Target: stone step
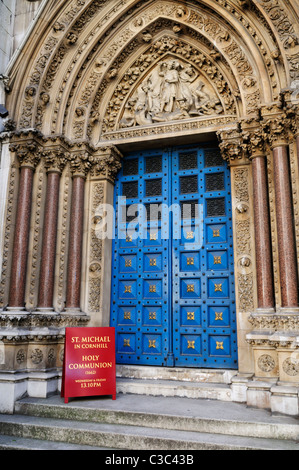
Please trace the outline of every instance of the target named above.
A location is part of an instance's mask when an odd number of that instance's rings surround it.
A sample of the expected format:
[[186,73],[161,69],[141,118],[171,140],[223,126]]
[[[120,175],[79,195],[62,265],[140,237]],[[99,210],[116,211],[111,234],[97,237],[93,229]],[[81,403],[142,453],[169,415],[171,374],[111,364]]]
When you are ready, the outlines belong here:
[[0,434],[8,436],[52,442],[80,445],[128,450],[185,450],[189,451],[196,450],[298,450],[298,445],[292,441],[286,440],[261,439],[226,435],[152,428],[141,426],[128,426],[121,424],[112,424],[58,419],[19,415],[0,415]]
[[117,393],[127,393],[139,395],[146,395],[170,397],[183,397],[196,399],[197,398],[204,398],[225,401],[231,401],[231,386],[221,383],[192,382],[175,380],[156,380],[128,378],[118,377],[116,384]]
[[89,446],[77,444],[73,444],[64,442],[47,441],[43,440],[27,438],[5,435],[0,435],[0,450],[18,450],[20,451],[24,450],[39,451],[51,451],[53,450],[58,451],[62,450],[75,451],[84,450],[82,451],[106,450],[106,448],[94,446]]
[[150,366],[116,365],[117,389],[117,393],[131,393],[139,395],[145,394],[155,396],[197,398],[204,398],[225,401],[231,401],[231,390],[230,386],[232,378],[237,372],[230,370],[179,368],[167,368]]
[[118,394],[116,400],[112,400],[111,397],[98,397],[70,399],[69,403],[65,404],[63,398],[57,395],[45,399],[31,398],[24,398],[16,403],[15,413],[19,415],[90,422],[139,426],[147,427],[183,431],[215,433],[220,434],[274,439],[299,440],[299,423],[296,418],[285,416],[273,416],[269,411],[249,408],[242,404],[236,403],[224,403],[214,400],[148,396],[142,395]]
[[116,376],[123,378],[139,379],[162,380],[183,381],[201,383],[215,383],[230,384],[232,377],[236,375],[236,371],[227,369],[208,369],[186,368],[175,368],[147,366],[121,365],[116,365]]

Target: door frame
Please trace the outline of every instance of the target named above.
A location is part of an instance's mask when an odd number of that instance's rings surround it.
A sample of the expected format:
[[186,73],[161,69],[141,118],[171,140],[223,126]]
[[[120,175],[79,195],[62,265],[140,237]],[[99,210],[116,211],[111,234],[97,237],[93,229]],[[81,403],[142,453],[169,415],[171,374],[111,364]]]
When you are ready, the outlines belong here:
[[[150,154],[163,154],[163,156],[167,155],[167,157],[169,164],[168,168],[168,172],[171,171],[167,178],[171,180],[174,176],[172,168],[170,153],[175,154],[188,149],[197,149],[197,151],[203,151],[204,148],[214,148],[219,147],[213,142],[208,142],[210,143],[196,145],[194,144],[179,146],[153,151],[141,151],[131,152],[126,155],[132,157],[132,159],[138,155],[140,156],[146,153],[150,156]],[[200,367],[215,368],[219,369],[224,368],[230,368],[234,369],[237,368],[238,356],[238,350],[236,347],[236,351],[232,353],[232,357],[231,361],[229,365],[226,364],[226,360],[222,361],[222,365],[218,364],[218,359],[214,359],[215,364],[209,363],[206,367],[203,362],[199,364],[190,362],[185,364],[181,361],[177,362],[176,367]],[[169,311],[168,314],[169,319],[168,326],[168,346],[169,352],[168,359],[163,363],[158,365],[174,366],[176,361],[174,359],[173,351],[173,347],[175,335],[173,335],[174,327],[174,314]],[[235,322],[234,326],[231,324],[229,328],[230,334],[230,342],[231,346],[237,342],[237,327]],[[170,287],[168,290],[168,302],[173,303],[173,297]],[[233,286],[234,282],[231,278],[235,274],[233,272],[228,273],[230,281],[229,280],[230,288]],[[234,304],[236,302],[233,300],[234,295],[230,294],[230,296],[226,303]],[[115,240],[113,241],[112,256],[112,263],[113,265],[114,253],[116,252],[115,247]],[[168,253],[170,257],[169,261],[172,265],[171,257],[172,259],[172,250],[170,246],[168,249]],[[234,321],[236,322],[236,310],[234,306],[234,313],[235,314],[231,313],[231,320],[234,315]],[[111,296],[111,313],[113,310],[113,293]],[[231,269],[234,271],[233,266],[228,266],[227,270],[230,271]],[[112,284],[111,288],[113,288],[113,269],[116,268],[112,268]],[[172,269],[169,275],[174,276],[174,269]],[[229,187],[225,189],[227,194],[230,194]],[[227,247],[229,252],[229,242],[227,239]],[[173,195],[171,191],[171,199],[173,204]],[[168,282],[169,286],[172,286],[172,281]],[[119,322],[114,320],[113,326]],[[227,167],[223,170],[228,174]],[[225,216],[229,219],[229,213]],[[202,197],[206,191],[203,190]],[[231,200],[229,202],[231,207],[232,205]],[[208,312],[208,308],[206,306],[206,312]],[[129,343],[129,339],[124,340]],[[206,222],[204,226],[206,229]],[[142,363],[141,363],[141,365],[147,365]],[[198,177],[199,175],[199,169],[198,171]],[[126,329],[129,329],[128,325]],[[128,314],[130,312],[125,312]],[[229,225],[229,222],[226,223]],[[179,158],[178,156],[175,158]],[[205,330],[202,328],[204,332]],[[138,175],[139,178],[139,172]]]

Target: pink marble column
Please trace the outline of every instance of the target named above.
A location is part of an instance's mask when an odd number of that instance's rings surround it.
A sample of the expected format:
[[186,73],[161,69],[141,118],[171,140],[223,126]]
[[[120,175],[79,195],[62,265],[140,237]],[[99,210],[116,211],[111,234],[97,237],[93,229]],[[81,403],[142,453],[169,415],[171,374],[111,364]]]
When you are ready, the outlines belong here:
[[291,185],[288,154],[288,145],[281,145],[273,148],[274,172],[276,208],[278,243],[279,259],[281,291],[282,306],[287,308],[298,307],[298,281],[296,255],[292,202]]
[[32,194],[34,169],[27,166],[23,166],[20,173],[19,192],[18,197],[16,221],[12,258],[12,263],[10,283],[9,303],[8,306],[10,308],[23,310],[25,305],[25,294],[26,280],[27,262],[31,212]]
[[253,188],[254,204],[254,223],[255,229],[256,251],[257,281],[258,307],[262,309],[269,309],[274,308],[274,295],[273,282],[272,259],[272,254],[270,228],[269,205],[267,187],[266,157],[260,155],[252,159]]
[[71,207],[71,217],[69,241],[68,270],[67,268],[67,287],[66,310],[80,310],[80,300],[81,278],[82,254],[83,229],[84,207],[84,199],[85,179],[80,176],[74,176],[73,179],[72,200]]
[[43,232],[43,236],[42,255],[40,277],[39,291],[38,310],[53,309],[53,300],[54,282],[55,268],[56,246],[57,232],[58,210],[60,179],[60,174],[57,172],[48,172],[47,191],[45,209],[45,216]]

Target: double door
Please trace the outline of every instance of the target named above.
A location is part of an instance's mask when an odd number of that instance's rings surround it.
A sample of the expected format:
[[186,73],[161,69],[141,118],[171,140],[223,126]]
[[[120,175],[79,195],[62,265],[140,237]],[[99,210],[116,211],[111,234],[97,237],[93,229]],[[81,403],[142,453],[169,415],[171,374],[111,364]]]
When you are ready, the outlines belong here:
[[186,148],[182,147],[156,151],[143,151],[126,156],[115,184],[115,220],[113,249],[111,323],[116,330],[116,363],[184,367],[237,368],[237,348],[232,225],[230,182],[230,173],[217,148]]

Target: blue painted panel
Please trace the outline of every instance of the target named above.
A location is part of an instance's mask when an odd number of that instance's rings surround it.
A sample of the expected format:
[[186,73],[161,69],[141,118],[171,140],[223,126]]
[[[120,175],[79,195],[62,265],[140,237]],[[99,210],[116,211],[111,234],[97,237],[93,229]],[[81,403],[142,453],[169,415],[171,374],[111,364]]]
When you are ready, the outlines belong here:
[[200,256],[199,252],[181,252],[181,271],[187,272],[189,271],[194,272],[198,272],[200,269]]
[[131,306],[120,306],[118,310],[118,325],[133,326],[137,325],[136,324],[136,317],[137,319],[136,312],[136,308]]
[[221,223],[217,224],[213,223],[214,224],[207,224],[206,227],[206,234],[207,240],[206,238],[207,243],[215,244],[218,243],[226,243],[227,241],[227,228],[226,224]]
[[152,307],[144,306],[143,309],[142,326],[147,326],[151,327],[162,326],[162,307],[158,306],[150,306]]
[[211,356],[221,356],[221,357],[225,356],[229,357],[231,354],[231,345],[230,336],[218,335],[210,335],[209,339],[209,343],[210,351]]
[[210,277],[209,279],[208,277],[208,297],[211,298],[228,298],[230,293],[229,292],[229,279],[227,278]]
[[182,306],[181,308],[181,312],[180,325],[183,326],[190,327],[201,326],[202,322],[201,313],[201,307],[197,306],[187,306],[189,307]]
[[163,269],[163,261],[162,254],[157,252],[158,253],[148,253],[144,254],[144,260],[143,258],[144,266],[144,272],[161,272]]
[[200,298],[201,296],[201,281],[200,279],[196,279],[190,278],[192,279],[181,279],[181,298],[183,299],[187,299]]
[[228,270],[229,266],[228,265],[228,254],[226,250],[217,250],[209,251],[211,250],[207,251],[207,266],[208,270],[216,271],[221,270]]
[[144,333],[142,339],[142,350],[144,355],[161,355],[162,353],[162,335],[148,333]]
[[202,339],[200,335],[190,334],[182,334],[181,337],[181,349],[180,354],[183,356],[201,356],[202,354]]
[[131,354],[135,352],[136,346],[136,338],[135,334],[127,333],[119,333],[117,336],[117,353],[126,354]]
[[221,305],[216,307],[211,305],[208,309],[208,324],[209,326],[218,328],[230,326],[230,307]]

